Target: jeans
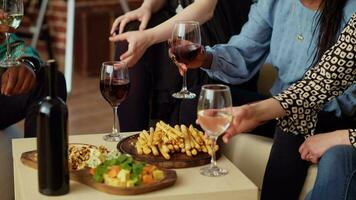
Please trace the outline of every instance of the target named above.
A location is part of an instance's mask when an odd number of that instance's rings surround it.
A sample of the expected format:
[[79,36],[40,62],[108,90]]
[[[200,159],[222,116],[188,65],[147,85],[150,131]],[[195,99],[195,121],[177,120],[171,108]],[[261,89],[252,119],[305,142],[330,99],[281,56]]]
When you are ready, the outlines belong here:
[[[309,168],[309,162],[301,159],[300,154],[298,150],[300,146],[304,141],[303,135],[297,135],[297,136],[283,132],[281,129],[277,128],[274,138],[273,145],[270,154],[265,173],[263,183],[261,195],[261,200],[297,200],[303,187],[308,168]],[[318,115],[318,123],[316,129],[316,134],[329,132],[342,129],[356,128],[355,120],[351,117],[344,116],[341,118],[335,117],[333,113],[329,113],[321,111]]]
[[319,163],[318,168],[318,172],[316,181],[313,189],[308,195],[306,199],[309,200],[356,200],[356,149],[350,146],[334,146],[327,151],[322,157]]

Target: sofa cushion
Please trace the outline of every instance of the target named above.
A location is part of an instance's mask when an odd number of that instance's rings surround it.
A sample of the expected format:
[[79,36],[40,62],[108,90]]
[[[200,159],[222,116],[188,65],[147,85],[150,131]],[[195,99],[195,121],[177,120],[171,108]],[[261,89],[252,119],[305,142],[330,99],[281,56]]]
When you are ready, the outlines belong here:
[[[224,155],[228,158],[261,190],[262,186],[264,173],[269,156],[273,140],[265,137],[249,134],[241,134],[233,137],[229,143],[223,146],[223,151]],[[308,174],[302,191],[299,199],[304,199],[307,193],[310,191],[314,184],[316,175],[316,166],[313,166],[309,168]]]

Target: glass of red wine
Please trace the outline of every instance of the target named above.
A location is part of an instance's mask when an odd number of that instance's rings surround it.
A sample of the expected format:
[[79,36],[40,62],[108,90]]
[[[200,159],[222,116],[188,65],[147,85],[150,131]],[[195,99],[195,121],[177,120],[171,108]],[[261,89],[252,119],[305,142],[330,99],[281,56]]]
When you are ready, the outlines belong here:
[[[174,25],[171,38],[169,42],[170,48],[170,52],[172,60],[178,65],[182,63],[188,66],[191,63],[195,62],[195,59],[197,59],[198,54],[202,51],[200,29],[199,22],[193,21],[176,21]],[[182,89],[178,92],[171,95],[175,98],[182,99],[193,99],[197,95],[187,90],[186,72],[184,72],[183,77]]]
[[109,61],[102,64],[100,80],[100,90],[102,95],[107,102],[111,105],[113,109],[114,118],[112,133],[105,135],[103,139],[106,141],[116,142],[121,140],[123,137],[120,133],[119,123],[118,114],[117,116],[118,106],[127,98],[129,91],[130,87],[129,74],[126,62],[118,61]]

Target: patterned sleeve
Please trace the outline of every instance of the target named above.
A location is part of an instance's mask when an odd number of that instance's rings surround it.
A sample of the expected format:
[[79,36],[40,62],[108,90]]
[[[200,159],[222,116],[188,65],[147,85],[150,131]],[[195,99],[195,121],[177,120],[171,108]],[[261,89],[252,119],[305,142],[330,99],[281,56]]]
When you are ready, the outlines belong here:
[[317,121],[317,114],[325,103],[334,97],[341,95],[349,86],[355,83],[356,71],[356,13],[354,13],[347,25],[343,30],[334,46],[324,53],[319,63],[314,67],[306,72],[304,79],[294,84],[285,91],[276,96],[272,97],[278,100],[286,112],[287,116],[279,119],[278,126],[286,132],[297,134],[303,134],[307,136],[313,135],[314,133]]
[[356,148],[356,129],[349,129],[349,139],[352,146]]

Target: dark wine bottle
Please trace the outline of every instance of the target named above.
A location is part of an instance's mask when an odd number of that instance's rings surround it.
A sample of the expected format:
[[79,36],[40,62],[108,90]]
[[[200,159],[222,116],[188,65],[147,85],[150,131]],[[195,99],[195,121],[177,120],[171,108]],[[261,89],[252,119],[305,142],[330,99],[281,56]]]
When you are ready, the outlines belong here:
[[38,160],[38,172],[39,192],[45,195],[54,196],[65,194],[69,192],[69,179],[68,156],[68,143],[67,124],[68,112],[67,107],[63,100],[57,96],[56,88],[57,74],[57,63],[53,60],[49,60],[44,68],[45,76],[44,81],[46,93],[43,99],[35,106],[37,142]]

